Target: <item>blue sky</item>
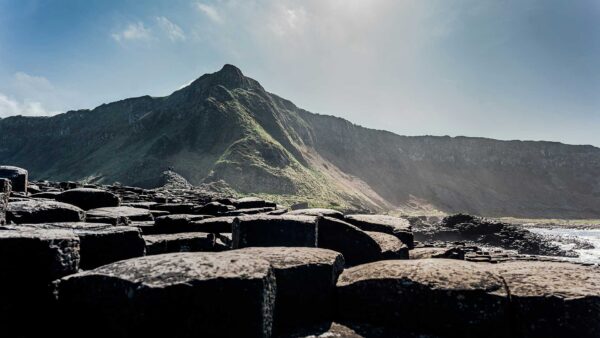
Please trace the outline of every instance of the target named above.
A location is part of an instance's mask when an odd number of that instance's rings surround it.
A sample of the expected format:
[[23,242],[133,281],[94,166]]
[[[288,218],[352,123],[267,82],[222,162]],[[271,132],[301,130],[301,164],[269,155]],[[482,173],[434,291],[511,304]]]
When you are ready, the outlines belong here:
[[507,0],[503,1],[463,0],[369,0],[216,0],[125,1],[93,0],[0,0],[0,117],[12,115],[49,115],[73,109],[92,108],[102,103],[145,94],[156,96],[166,95],[205,73],[217,71],[225,62],[237,65],[247,75],[259,80],[265,88],[313,112],[340,116],[362,125],[408,135],[461,135],[511,139],[553,140],[567,143],[600,145],[600,0]]

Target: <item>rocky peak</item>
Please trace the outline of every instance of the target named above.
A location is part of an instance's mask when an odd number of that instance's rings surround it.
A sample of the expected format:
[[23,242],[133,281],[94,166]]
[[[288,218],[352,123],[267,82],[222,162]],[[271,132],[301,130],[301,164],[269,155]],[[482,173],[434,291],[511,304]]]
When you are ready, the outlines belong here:
[[209,74],[205,74],[191,84],[190,87],[196,89],[198,88],[203,89],[216,86],[222,86],[230,90],[240,88],[248,90],[257,89],[264,90],[258,82],[245,76],[240,69],[233,65],[229,64],[225,64],[219,71]]

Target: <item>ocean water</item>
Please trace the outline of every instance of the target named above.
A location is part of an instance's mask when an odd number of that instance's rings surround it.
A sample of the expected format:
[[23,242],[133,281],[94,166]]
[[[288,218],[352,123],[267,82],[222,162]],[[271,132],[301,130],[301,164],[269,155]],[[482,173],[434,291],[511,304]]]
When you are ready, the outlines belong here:
[[580,256],[577,258],[570,258],[569,260],[591,263],[600,264],[600,229],[578,229],[554,227],[550,228],[544,228],[528,227],[527,229],[535,233],[542,235],[566,250],[573,250]]

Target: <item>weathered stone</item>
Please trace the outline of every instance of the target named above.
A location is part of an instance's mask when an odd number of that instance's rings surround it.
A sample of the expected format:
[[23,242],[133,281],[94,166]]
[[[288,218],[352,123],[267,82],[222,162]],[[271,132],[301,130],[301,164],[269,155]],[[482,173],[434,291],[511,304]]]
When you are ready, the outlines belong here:
[[47,192],[42,192],[34,194],[30,196],[31,198],[50,199],[55,200],[57,196],[61,194],[63,192],[57,191],[45,191]]
[[403,243],[395,236],[385,233],[379,232],[375,232],[367,231],[366,233],[378,244],[379,248],[379,260],[394,259],[409,259],[409,250],[407,246]]
[[6,178],[10,180],[12,186],[12,190],[18,192],[27,192],[28,182],[28,171],[22,168],[17,167],[13,166],[0,166],[0,178]]
[[344,220],[350,223],[365,231],[376,231],[391,234],[399,238],[408,248],[412,249],[414,246],[414,242],[412,230],[409,222],[404,219],[396,217],[384,215],[360,215],[346,215]]
[[256,215],[254,216],[243,216],[235,218],[232,227],[232,248],[239,248],[255,246],[261,247],[278,246],[317,247],[317,218],[310,216],[290,216],[286,215],[278,216]]
[[25,223],[60,222],[76,222],[83,221],[85,213],[83,210],[73,205],[55,201],[37,199],[39,200],[28,200],[8,203],[7,210],[7,221],[11,221],[18,224]]
[[334,218],[326,217],[319,218],[318,229],[318,246],[322,248],[327,248],[342,253],[347,265],[351,266],[375,261],[380,259],[381,250],[378,243],[364,231],[346,222]]
[[486,265],[455,260],[439,259],[422,259],[418,260],[387,260],[361,265],[347,270],[341,275],[337,285],[338,313],[340,319],[365,322],[387,326],[394,326],[415,331],[454,337],[506,337],[510,328],[508,312],[508,293],[501,277],[489,271]]
[[86,188],[78,188],[65,191],[55,197],[56,200],[62,202],[71,204],[79,207],[84,210],[96,209],[106,207],[114,207],[119,206],[120,200],[118,196],[110,192],[98,189]]
[[[38,230],[26,227],[6,226],[0,228],[0,294],[0,324],[2,328],[3,336],[33,336],[33,331],[41,325],[46,328],[52,321],[51,316],[54,311],[51,282],[56,279],[76,272],[79,266],[79,239],[71,231],[51,230]],[[34,326],[31,322],[31,318],[36,318]]]
[[140,230],[134,227],[120,226],[113,226],[109,224],[78,222],[70,223],[55,223],[23,224],[23,226],[27,226],[39,229],[55,229],[71,231],[80,238],[80,268],[86,270],[117,261],[130,258],[142,256],[145,254],[145,242],[141,235]]
[[292,215],[297,215],[318,216],[323,216],[335,218],[343,220],[344,216],[340,211],[335,210],[331,209],[319,208],[313,208],[309,209],[302,209],[294,210],[287,212],[287,214]]
[[416,248],[410,251],[410,259],[440,258],[458,259],[463,260],[464,258],[464,253],[460,249],[449,247],[424,247],[422,248]]
[[210,202],[197,209],[196,212],[200,214],[217,216],[218,215],[235,209],[235,207],[217,202]]
[[197,213],[198,205],[191,203],[166,203],[153,205],[150,208],[154,210],[166,211],[172,214],[193,214]]
[[107,223],[115,225],[126,225],[131,221],[149,221],[154,219],[149,209],[145,209],[121,206],[119,207],[107,207],[88,210],[86,216],[86,221],[97,223]]
[[157,337],[269,337],[271,333],[272,317],[276,286],[275,277],[269,263],[262,259],[240,254],[226,252],[222,253],[177,253],[149,256],[117,262],[89,271],[65,277],[58,283],[58,299],[62,306],[62,313],[74,327],[67,331],[78,336],[82,330],[97,337],[119,336],[124,337]]
[[282,338],[395,338],[399,337],[404,338],[441,338],[441,336],[436,336],[429,334],[422,334],[418,332],[411,332],[395,327],[386,327],[363,323],[358,323],[354,322],[350,323],[326,322],[317,324],[305,326],[279,336]]
[[545,337],[600,337],[600,269],[593,266],[589,267],[570,263],[528,261],[530,262],[515,262],[495,264],[491,266],[492,270],[503,277],[510,291],[512,308],[515,312],[513,316],[516,320],[517,336],[530,338]]
[[146,209],[153,209],[151,208],[159,203],[153,202],[130,202],[128,203],[123,203],[120,205],[130,207]]
[[265,213],[267,213],[277,210],[273,207],[263,207],[259,208],[252,208],[238,209],[225,212],[220,215],[227,216],[234,216],[253,215]]
[[275,273],[277,284],[277,290],[275,308],[274,325],[277,331],[281,331],[293,326],[300,325],[332,318],[332,314],[335,285],[339,275],[343,271],[344,261],[343,257],[340,253],[326,249],[314,248],[280,247],[253,247],[232,251],[246,254],[269,261]]
[[6,222],[6,210],[8,203],[10,194],[12,189],[10,180],[1,177],[0,182],[0,225],[4,225]]
[[274,206],[272,205],[268,205],[267,201],[264,200],[256,197],[245,197],[235,200],[234,203],[235,207],[239,209],[260,208]]
[[207,215],[183,214],[176,214],[172,215],[168,215],[157,217],[155,219],[155,224],[153,230],[152,228],[153,233],[160,234],[164,234],[186,232],[195,231],[190,229],[194,221],[198,221],[214,217]]
[[146,252],[148,255],[152,255],[177,252],[203,252],[218,251],[215,247],[215,234],[198,232],[189,232],[187,233],[161,234],[151,235],[145,235],[144,239],[146,243]]

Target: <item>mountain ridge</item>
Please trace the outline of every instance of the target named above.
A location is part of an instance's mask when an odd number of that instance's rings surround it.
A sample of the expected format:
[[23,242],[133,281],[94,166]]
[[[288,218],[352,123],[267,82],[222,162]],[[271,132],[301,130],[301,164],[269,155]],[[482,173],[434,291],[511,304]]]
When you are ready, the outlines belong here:
[[600,217],[600,149],[589,145],[571,145],[547,141],[503,141],[486,138],[437,136],[403,136],[387,131],[366,128],[339,117],[311,113],[296,106],[290,101],[268,92],[257,81],[247,77],[235,66],[225,65],[219,72],[203,75],[185,87],[163,97],[140,96],[101,105],[91,110],[77,110],[49,117],[11,117],[0,120],[0,161],[29,168],[33,177],[43,179],[80,179],[101,182],[119,181],[125,184],[152,187],[166,167],[172,167],[193,184],[224,181],[241,194],[258,193],[293,201],[307,200],[313,205],[376,210],[398,209],[404,212],[453,212],[462,211],[491,216]]

